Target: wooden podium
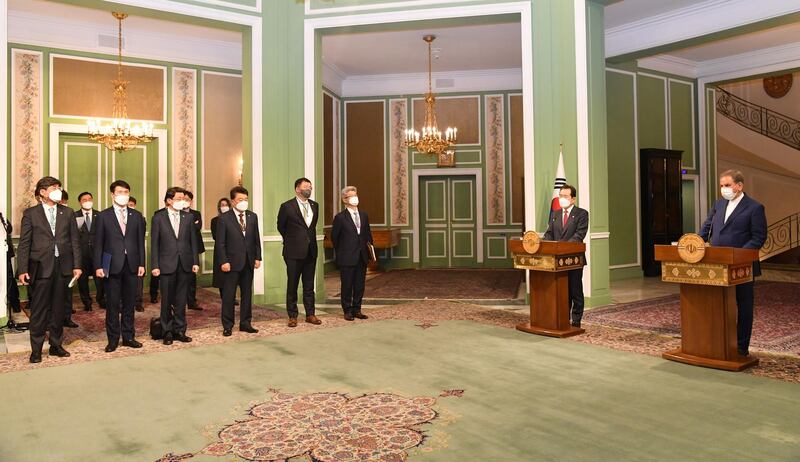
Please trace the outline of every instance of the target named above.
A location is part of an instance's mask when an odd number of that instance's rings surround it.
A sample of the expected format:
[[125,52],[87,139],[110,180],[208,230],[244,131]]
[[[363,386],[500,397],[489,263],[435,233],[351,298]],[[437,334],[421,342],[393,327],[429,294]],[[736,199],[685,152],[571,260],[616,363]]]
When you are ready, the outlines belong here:
[[568,290],[568,270],[583,268],[585,260],[585,243],[579,242],[542,241],[535,253],[528,253],[523,246],[523,241],[517,237],[508,240],[508,247],[512,254],[515,268],[530,270],[530,322],[515,326],[518,330],[530,333],[561,338],[582,334],[586,330],[571,326],[569,317],[570,305]]
[[663,353],[663,358],[688,364],[731,371],[740,371],[758,364],[758,358],[739,356],[737,350],[737,312],[735,285],[753,281],[752,263],[759,258],[759,250],[724,247],[706,247],[703,258],[696,263],[685,262],[679,254],[678,245],[655,245],[655,260],[660,261],[662,269],[662,282],[680,283],[681,327],[681,348]]

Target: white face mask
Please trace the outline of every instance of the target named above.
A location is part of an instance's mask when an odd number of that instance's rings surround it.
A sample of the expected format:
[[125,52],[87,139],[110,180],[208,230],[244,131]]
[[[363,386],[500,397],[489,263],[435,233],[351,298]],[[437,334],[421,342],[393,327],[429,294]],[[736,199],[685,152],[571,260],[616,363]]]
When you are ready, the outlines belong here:
[[358,206],[359,204],[359,200],[358,196],[353,196],[348,199],[348,203],[353,206]]
[[123,194],[119,194],[121,195],[115,195],[114,197],[114,201],[118,206],[123,207],[127,206],[129,201],[129,195]]
[[239,202],[235,205],[236,209],[242,212],[246,211],[248,207],[248,201],[244,200]]
[[82,209],[87,210],[91,210],[93,207],[93,202],[91,201],[86,201],[81,204]]
[[571,202],[569,199],[561,197],[559,197],[559,204],[562,209],[566,209],[570,207],[571,203]]
[[736,194],[733,189],[734,188],[728,187],[721,187],[720,191],[723,198],[730,201],[731,200],[736,196]]
[[58,202],[61,201],[62,195],[62,191],[59,189],[57,189],[52,191],[48,194],[48,198],[54,202]]
[[230,209],[230,207],[226,206],[221,206],[220,208],[220,212],[223,213],[225,213],[229,211]]
[[173,201],[172,208],[177,211],[180,211],[186,208],[187,203],[185,201],[177,200],[178,201]]

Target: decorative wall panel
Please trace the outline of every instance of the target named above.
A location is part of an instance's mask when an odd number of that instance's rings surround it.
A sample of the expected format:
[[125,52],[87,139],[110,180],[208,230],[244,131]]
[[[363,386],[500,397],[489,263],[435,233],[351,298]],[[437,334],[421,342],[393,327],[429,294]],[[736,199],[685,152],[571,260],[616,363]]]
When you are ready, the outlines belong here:
[[172,177],[171,186],[178,186],[196,192],[196,152],[197,148],[196,137],[197,132],[196,115],[196,70],[174,68],[172,82],[173,88],[172,97],[173,101],[172,122],[173,131],[172,142]]
[[42,131],[42,93],[42,53],[17,50],[12,51],[12,80],[11,111],[12,121],[11,125],[12,169],[11,177],[12,189],[12,218],[15,236],[19,234],[22,211],[35,204],[33,193],[36,183],[43,174]]
[[505,224],[506,220],[505,169],[505,155],[504,142],[505,138],[504,117],[504,100],[503,95],[486,95],[486,137],[487,219],[487,224]]
[[409,225],[408,214],[408,192],[409,188],[408,175],[408,149],[405,145],[405,131],[407,127],[407,99],[392,99],[390,105],[390,191],[392,215],[391,224],[395,226]]

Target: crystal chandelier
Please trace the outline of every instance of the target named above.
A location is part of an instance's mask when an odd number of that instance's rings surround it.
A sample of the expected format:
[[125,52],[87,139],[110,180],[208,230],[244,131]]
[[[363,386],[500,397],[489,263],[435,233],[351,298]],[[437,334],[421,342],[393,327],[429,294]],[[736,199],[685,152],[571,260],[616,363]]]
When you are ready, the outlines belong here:
[[431,44],[436,39],[436,35],[427,35],[422,38],[428,45],[428,78],[429,84],[428,91],[425,95],[426,108],[424,125],[421,133],[412,128],[405,131],[406,139],[405,145],[415,149],[421,153],[437,155],[437,166],[454,166],[454,152],[451,148],[456,144],[457,134],[457,128],[447,128],[444,134],[438,128],[436,119],[435,96],[432,90],[432,51]]
[[89,139],[103,144],[110,150],[119,152],[131,150],[140,144],[149,142],[153,140],[153,124],[144,122],[135,125],[128,119],[126,102],[127,98],[126,87],[129,81],[123,80],[122,69],[122,22],[128,15],[124,13],[113,12],[112,14],[118,21],[118,69],[117,78],[111,81],[114,88],[114,95],[113,118],[105,123],[99,119],[91,119],[88,123],[88,131]]

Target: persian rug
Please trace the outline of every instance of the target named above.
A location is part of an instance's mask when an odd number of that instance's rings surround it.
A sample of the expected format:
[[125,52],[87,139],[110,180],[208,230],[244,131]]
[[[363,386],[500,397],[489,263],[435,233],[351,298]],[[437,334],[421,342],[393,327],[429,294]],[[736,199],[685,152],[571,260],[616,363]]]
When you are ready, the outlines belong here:
[[524,274],[522,271],[511,269],[444,269],[440,270],[428,269],[418,269],[414,270],[392,270],[370,279],[366,282],[365,299],[486,299],[503,300],[516,299],[519,287]]
[[[758,282],[755,289],[754,321],[751,348],[760,351],[800,355],[800,294],[800,285],[794,283],[774,282]],[[680,336],[680,295],[670,295],[657,298],[599,308],[586,311],[583,321],[613,327],[639,330],[674,336]]]

